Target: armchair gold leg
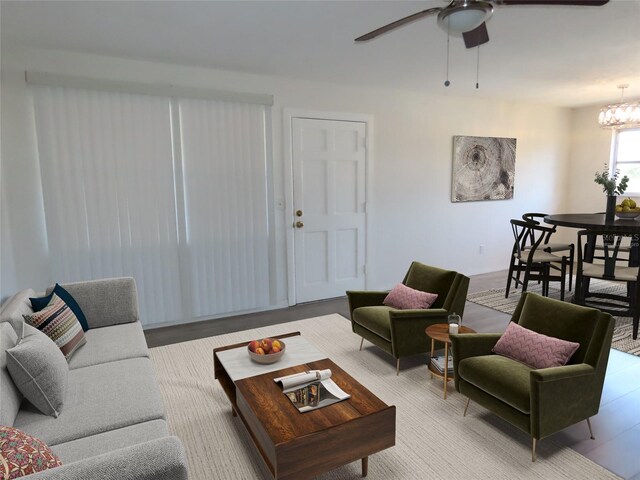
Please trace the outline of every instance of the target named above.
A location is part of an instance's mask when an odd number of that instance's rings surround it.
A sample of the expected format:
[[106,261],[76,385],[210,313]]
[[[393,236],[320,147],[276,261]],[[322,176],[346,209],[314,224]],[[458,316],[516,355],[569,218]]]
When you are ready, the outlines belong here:
[[361,339],[360,350],[361,351],[363,347],[364,337]]
[[532,436],[532,462],[535,462],[536,460],[536,448],[537,442],[536,438],[533,438]]
[[396,368],[397,376],[399,376],[400,364],[400,360],[398,357],[396,364]]
[[466,417],[467,412],[470,402],[470,398],[467,398],[467,401],[464,409],[463,416],[464,417]]
[[591,423],[589,418],[586,419],[590,434],[590,438],[593,440],[595,440],[595,438],[593,434]]

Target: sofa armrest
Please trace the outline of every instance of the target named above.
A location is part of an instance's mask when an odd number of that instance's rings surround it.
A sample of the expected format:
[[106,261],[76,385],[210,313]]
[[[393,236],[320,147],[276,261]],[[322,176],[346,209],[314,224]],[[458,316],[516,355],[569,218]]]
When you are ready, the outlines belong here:
[[[135,281],[132,277],[123,277],[63,284],[62,285],[73,297],[78,303],[86,318],[90,328],[95,328],[120,324],[136,322],[139,318],[137,292]],[[46,293],[50,293],[50,288]]]
[[598,382],[596,371],[590,364],[576,364],[530,371],[531,407],[531,433],[536,438],[542,438],[575,423],[593,416],[598,412],[602,390],[601,382]]
[[[390,330],[393,350],[392,354],[398,358],[418,353],[430,351],[431,343],[425,332],[426,328],[434,324],[447,322],[447,317],[449,313],[444,309],[414,309],[398,310],[394,309],[389,311],[390,325]],[[434,346],[437,350],[445,347],[441,342],[436,342]]]
[[450,334],[452,349],[452,353],[457,360],[460,361],[466,358],[493,354],[492,349],[503,334],[483,333],[466,333],[464,334]]
[[[398,320],[402,321],[403,319],[422,318],[432,320],[432,323],[446,323],[449,312],[446,310],[441,308],[435,309],[419,309],[391,310],[389,313],[391,321]],[[438,322],[438,318],[443,320]]]
[[351,317],[356,308],[368,306],[379,306],[383,305],[383,301],[389,293],[388,291],[347,291],[346,293],[348,298]]
[[[595,375],[595,370],[593,366],[582,363],[584,364],[569,365],[533,370],[530,373],[532,383],[533,382],[539,383],[544,382],[551,382],[584,376],[591,376]],[[542,385],[540,388],[544,388]]]
[[188,480],[187,463],[184,449],[178,437],[165,437],[129,447],[116,450],[97,456],[70,463],[34,474],[28,477],[33,480],[184,480]]

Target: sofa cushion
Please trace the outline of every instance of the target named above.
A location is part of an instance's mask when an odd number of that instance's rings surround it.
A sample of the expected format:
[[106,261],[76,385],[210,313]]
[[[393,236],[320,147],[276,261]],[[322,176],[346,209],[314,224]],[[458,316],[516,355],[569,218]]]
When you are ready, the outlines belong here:
[[368,306],[355,309],[352,314],[352,318],[354,322],[390,342],[391,342],[391,336],[389,311],[394,310],[390,307],[384,306]]
[[[73,297],[81,308],[90,328],[126,323],[135,322],[139,320],[137,292],[135,281],[130,277],[104,279],[70,283],[66,283],[62,285]],[[52,289],[48,289],[48,295]]]
[[65,397],[69,369],[66,359],[60,350],[49,337],[32,326],[24,324],[24,331],[18,344],[6,351],[7,368],[15,384],[22,394],[43,414],[57,417],[62,407]]
[[66,358],[69,359],[75,350],[86,342],[83,330],[77,318],[69,306],[59,297],[54,293],[49,304],[43,310],[24,316],[25,321],[31,325],[37,328],[51,338],[60,349]]
[[29,298],[34,311],[35,312],[42,310],[48,306],[54,294],[63,300],[73,312],[85,332],[89,329],[85,315],[77,302],[70,293],[58,284],[56,284],[51,293],[43,297],[33,297]]
[[5,479],[12,479],[21,477],[62,465],[59,457],[42,441],[16,428],[7,426],[0,425],[0,466],[0,478]]
[[428,309],[436,300],[438,295],[433,293],[425,292],[408,287],[402,284],[398,284],[388,294],[383,301],[383,304],[390,307],[398,309]]
[[15,419],[21,404],[23,397],[21,393],[13,381],[6,366],[6,350],[13,347],[17,344],[17,335],[12,325],[9,321],[1,321],[0,324],[0,425],[13,425]]
[[76,351],[69,361],[69,369],[81,368],[102,363],[140,357],[148,357],[149,353],[140,321],[113,326],[94,328],[85,333],[87,343]]
[[55,445],[51,445],[52,450],[56,453],[65,464],[96,456],[104,453],[134,445],[158,438],[169,436],[168,426],[165,420],[158,419],[129,426]]
[[52,445],[69,441],[146,421],[164,418],[164,410],[153,366],[148,358],[135,358],[70,370],[68,390],[63,410],[57,419],[41,415],[28,401],[24,403],[15,420],[15,426],[37,436]]
[[532,368],[514,360],[498,355],[487,355],[462,359],[458,365],[458,374],[462,379],[513,407],[526,415],[530,413],[530,372]]
[[495,353],[523,363],[528,366],[537,369],[556,367],[565,365],[580,346],[580,344],[563,340],[537,333],[521,326],[511,321],[506,330],[492,350]]

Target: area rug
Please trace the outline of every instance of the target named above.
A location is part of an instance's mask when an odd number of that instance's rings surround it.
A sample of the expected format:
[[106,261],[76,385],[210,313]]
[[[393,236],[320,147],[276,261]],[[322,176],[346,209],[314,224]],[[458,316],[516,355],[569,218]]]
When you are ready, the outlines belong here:
[[[520,299],[521,294],[521,290],[512,289],[508,298],[505,298],[505,289],[493,289],[468,295],[467,300],[471,302],[491,308],[504,313],[511,314],[513,313]],[[615,316],[616,322],[612,344],[612,348],[634,355],[640,356],[640,337],[634,341],[632,337],[632,317],[627,317]],[[610,282],[595,279],[591,281],[590,290],[594,292],[620,294],[624,294],[625,284]],[[560,299],[560,289],[550,287],[549,292],[549,297],[557,299]],[[528,291],[537,293],[541,293],[541,285],[535,284],[528,287]],[[573,292],[566,291],[565,294],[565,300],[571,298]]]
[[[537,462],[531,463],[530,438],[472,402],[467,417],[462,417],[465,398],[454,391],[451,383],[447,400],[442,399],[442,382],[437,379],[430,379],[425,365],[415,365],[401,369],[400,375],[396,377],[394,360],[376,347],[365,344],[363,351],[359,351],[360,338],[352,333],[349,322],[338,313],[294,322],[218,336],[151,349],[151,358],[157,371],[170,429],[184,443],[188,459],[191,480],[243,480],[272,478],[252,443],[240,419],[232,417],[229,401],[213,374],[212,351],[214,347],[297,331],[387,404],[396,406],[396,446],[369,457],[369,479],[492,479],[497,480],[598,478],[615,480],[619,477],[567,447],[563,447],[551,438],[539,441]],[[324,480],[361,479],[361,464],[357,461],[317,477]]]

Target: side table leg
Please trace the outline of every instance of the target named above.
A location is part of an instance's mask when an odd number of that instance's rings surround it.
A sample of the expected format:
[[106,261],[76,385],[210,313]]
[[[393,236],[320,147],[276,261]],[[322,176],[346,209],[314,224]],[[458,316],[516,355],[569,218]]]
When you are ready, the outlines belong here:
[[448,372],[448,354],[449,356],[448,347],[448,342],[445,342],[445,350],[444,371],[444,399],[446,400],[447,396],[447,392]]
[[433,338],[431,341],[431,350],[430,354],[429,363],[427,366],[430,373],[430,378],[433,379],[433,374],[430,368],[431,357],[432,359],[434,355],[435,340]]
[[368,456],[362,458],[362,477],[367,477],[368,473]]

